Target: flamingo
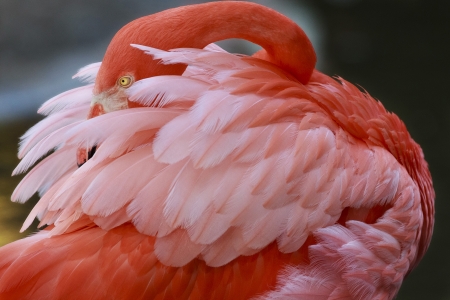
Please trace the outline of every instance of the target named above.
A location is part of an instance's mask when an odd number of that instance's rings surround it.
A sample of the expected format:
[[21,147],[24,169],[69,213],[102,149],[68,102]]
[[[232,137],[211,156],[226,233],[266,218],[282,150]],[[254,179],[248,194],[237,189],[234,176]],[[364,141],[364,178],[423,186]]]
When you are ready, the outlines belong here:
[[[87,85],[62,93],[43,104],[38,112],[48,116],[22,136],[19,154],[21,161],[13,174],[24,172],[34,165],[12,194],[13,201],[24,202],[37,191],[42,196],[22,226],[24,231],[37,216],[44,230],[0,248],[0,299],[391,299],[395,297],[405,277],[419,262],[427,250],[433,230],[434,194],[431,177],[420,146],[414,142],[401,120],[368,94],[340,77],[332,78],[314,69],[316,59],[313,47],[305,34],[293,21],[273,10],[255,3],[224,1],[174,8],[132,21],[117,32],[107,49],[103,61],[83,67],[74,77],[86,81]],[[213,43],[228,38],[241,38],[260,45],[263,49],[251,56],[230,54]]]

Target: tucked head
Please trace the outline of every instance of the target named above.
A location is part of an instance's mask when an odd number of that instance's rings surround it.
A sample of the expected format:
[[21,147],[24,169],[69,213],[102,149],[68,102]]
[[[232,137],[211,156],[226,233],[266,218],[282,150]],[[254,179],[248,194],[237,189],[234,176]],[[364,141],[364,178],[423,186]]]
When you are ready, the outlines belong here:
[[101,98],[110,98],[113,94],[118,99],[124,96],[124,90],[137,81],[152,76],[174,74],[182,74],[187,66],[181,65],[163,65],[142,51],[131,46],[131,44],[143,45],[165,50],[183,47],[202,48],[213,42],[230,38],[242,38],[262,46],[267,52],[267,59],[291,73],[302,83],[307,84],[315,65],[316,57],[312,46],[306,35],[293,21],[271,9],[254,3],[227,1],[180,7],[168,10],[132,21],[117,32],[107,49],[95,83],[94,93],[98,99],[94,99],[93,105],[102,103]]

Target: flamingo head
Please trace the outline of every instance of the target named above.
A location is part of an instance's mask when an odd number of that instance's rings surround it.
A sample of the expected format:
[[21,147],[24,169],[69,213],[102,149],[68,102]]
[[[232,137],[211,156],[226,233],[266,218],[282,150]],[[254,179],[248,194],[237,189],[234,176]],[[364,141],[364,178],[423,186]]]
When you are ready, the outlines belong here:
[[203,48],[209,44],[221,40],[231,38],[241,38],[259,45],[268,53],[262,58],[277,65],[291,74],[304,84],[308,82],[314,69],[316,58],[313,46],[304,32],[293,21],[273,10],[255,3],[226,1],[227,2],[214,2],[175,8],[137,19],[129,23],[119,30],[113,38],[107,49],[95,82],[94,96],[89,117],[94,117],[110,111],[136,106],[127,100],[125,90],[138,80],[159,75],[182,75],[187,65],[179,64],[164,65],[131,44],[148,46],[163,50],[168,50],[176,48]]
[[[88,119],[109,112],[139,106],[132,102],[128,101],[126,91],[134,82],[157,75],[182,74],[186,67],[185,65],[163,65],[141,50],[130,45],[133,44],[141,44],[162,49],[171,49],[170,45],[161,43],[159,39],[152,40],[147,37],[151,36],[155,36],[154,28],[151,24],[141,25],[152,21],[151,15],[147,17],[135,20],[122,28],[114,37],[108,47],[103,60],[95,82],[94,90],[94,94]],[[136,29],[142,27],[140,31]]]

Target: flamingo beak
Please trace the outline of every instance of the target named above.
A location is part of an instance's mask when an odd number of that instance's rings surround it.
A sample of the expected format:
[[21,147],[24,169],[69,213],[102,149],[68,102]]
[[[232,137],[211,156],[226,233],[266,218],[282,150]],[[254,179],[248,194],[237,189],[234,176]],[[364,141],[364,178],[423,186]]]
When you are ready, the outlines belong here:
[[128,108],[128,97],[123,89],[114,89],[94,95],[91,102],[91,106],[87,117],[88,119],[96,117],[109,112],[126,109]]
[[[109,91],[97,94],[93,96],[88,114],[86,119],[90,119],[113,111],[120,110],[128,108],[128,99],[125,93],[121,90],[116,91]],[[99,146],[95,145],[89,149],[85,148],[79,148],[77,151],[76,158],[78,167],[80,167],[84,164],[91,158],[92,158]]]
[[105,114],[105,109],[102,104],[98,103],[94,103],[94,100],[92,104],[91,102],[91,106],[88,114],[87,119],[90,119],[96,117],[100,115]]
[[94,146],[88,150],[86,149],[88,148],[79,148],[76,155],[77,163],[78,167],[80,167],[84,164],[90,159],[92,158],[95,153],[97,149],[97,147],[96,145]]

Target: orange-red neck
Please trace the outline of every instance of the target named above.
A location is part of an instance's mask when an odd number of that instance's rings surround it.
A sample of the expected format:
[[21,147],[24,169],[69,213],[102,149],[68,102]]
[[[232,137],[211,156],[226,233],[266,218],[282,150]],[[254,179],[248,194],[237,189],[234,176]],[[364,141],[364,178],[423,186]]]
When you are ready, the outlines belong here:
[[293,21],[271,9],[257,4],[246,2],[224,1],[181,7],[164,11],[156,14],[140,18],[126,25],[115,35],[108,48],[98,75],[95,89],[96,93],[104,91],[112,87],[120,76],[128,73],[135,76],[136,80],[157,75],[174,74],[181,74],[186,67],[182,65],[163,65],[153,61],[151,57],[130,46],[130,44],[138,44],[166,50],[181,47],[203,48],[210,43],[229,38],[239,38],[247,40],[262,46],[268,54],[267,59],[276,64],[296,77],[301,83],[307,83],[315,66],[316,58],[314,50],[307,36]]

